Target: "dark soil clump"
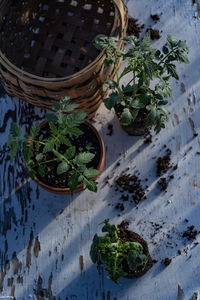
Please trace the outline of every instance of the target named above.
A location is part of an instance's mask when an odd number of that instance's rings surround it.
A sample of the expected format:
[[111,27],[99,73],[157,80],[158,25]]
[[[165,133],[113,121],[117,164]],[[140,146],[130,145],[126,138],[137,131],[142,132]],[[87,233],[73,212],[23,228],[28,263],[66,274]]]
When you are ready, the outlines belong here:
[[161,189],[161,191],[163,191],[167,190],[168,186],[168,184],[165,177],[162,177],[158,182],[159,185]]
[[152,40],[160,39],[161,35],[160,37],[160,33],[159,30],[154,29],[150,28],[147,28],[146,32],[150,32],[150,36]]
[[150,132],[149,131],[144,141],[144,144],[148,144],[152,143],[152,136]]
[[127,35],[133,35],[137,37],[138,39],[139,37],[139,36],[141,32],[144,27],[144,24],[140,26],[138,23],[138,20],[133,18],[129,17],[128,22]]
[[127,191],[132,194],[132,197],[135,203],[138,204],[142,199],[146,199],[145,191],[143,189],[141,185],[141,181],[136,175],[124,174],[123,173],[116,181],[116,182],[123,190]]
[[171,263],[172,259],[168,258],[165,258],[163,262],[165,265],[166,266],[167,266]]
[[107,127],[108,131],[107,135],[112,136],[113,134],[113,125],[111,124],[110,123]]
[[151,13],[151,16],[152,20],[156,22],[160,20],[160,18],[157,14],[153,14],[153,16]]
[[187,230],[187,231],[184,232],[182,236],[185,238],[189,239],[187,240],[192,240],[196,239],[197,234],[198,236],[199,231],[196,230],[194,226],[194,225],[190,226],[189,226]]
[[121,209],[119,210],[124,211],[124,209],[125,209],[123,204],[122,203],[118,203],[115,207],[117,209]]
[[171,166],[170,167],[171,157],[171,150],[169,149],[166,150],[167,154],[163,157],[159,157],[157,161],[157,176],[159,176],[167,172]]

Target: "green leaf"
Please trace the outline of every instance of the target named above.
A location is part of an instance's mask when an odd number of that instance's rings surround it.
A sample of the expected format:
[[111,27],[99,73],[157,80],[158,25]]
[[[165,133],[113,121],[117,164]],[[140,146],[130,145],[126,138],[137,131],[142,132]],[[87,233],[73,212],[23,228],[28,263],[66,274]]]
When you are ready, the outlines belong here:
[[66,161],[62,161],[60,164],[58,164],[57,170],[57,174],[60,175],[68,171],[70,167],[68,163]]
[[73,103],[75,104],[68,104],[66,108],[64,108],[64,112],[70,112],[74,111],[78,106],[79,108],[79,104]]
[[169,49],[165,46],[163,46],[162,50],[164,54],[168,54],[169,53]]
[[73,169],[70,173],[70,176],[68,181],[68,185],[71,191],[72,191],[76,188],[78,184],[78,180],[79,176],[77,172],[74,170]]
[[60,134],[59,137],[59,139],[61,143],[70,147],[72,146],[72,145],[69,139],[65,136]]
[[85,169],[84,174],[85,177],[89,179],[93,178],[99,174],[99,171],[93,168],[87,168],[89,169]]
[[20,126],[16,123],[12,122],[11,124],[10,133],[13,137],[20,137],[22,132]]
[[43,158],[43,153],[40,153],[36,155],[36,159],[39,163]]
[[75,164],[79,165],[86,164],[90,162],[91,162],[95,155],[93,153],[87,152],[84,152],[80,153],[75,157],[74,162]]
[[77,127],[83,123],[84,123],[84,120],[87,114],[85,111],[79,111],[81,112],[75,111],[73,112],[72,113],[65,116],[65,123],[67,127]]
[[116,92],[114,92],[110,94],[108,98],[104,99],[104,103],[107,109],[111,110],[111,108],[115,107],[120,101],[120,97],[118,93]]
[[124,108],[120,118],[120,124],[126,126],[130,125],[133,120],[133,117],[129,109],[128,108]]
[[32,126],[30,132],[32,137],[34,138],[38,136],[40,131],[40,126],[38,122],[36,123],[34,123],[36,124]]
[[176,54],[177,59],[181,62],[188,64],[189,64],[189,60],[187,56],[182,52],[181,51],[177,51]]
[[11,160],[15,157],[17,153],[20,148],[18,143],[14,143],[10,145],[10,158]]
[[51,131],[53,135],[57,136],[59,133],[59,131],[57,127],[53,122],[49,122],[49,126]]
[[158,49],[155,53],[155,57],[158,61],[160,58],[161,51],[159,50]]
[[48,121],[51,122],[56,123],[57,121],[57,116],[56,115],[51,113],[47,113],[45,116]]
[[29,168],[28,167],[28,171],[30,176],[33,181],[36,175],[36,173],[33,169]]
[[75,156],[76,151],[76,147],[74,146],[72,146],[66,150],[64,154],[65,157],[70,160],[71,159]]
[[100,251],[99,246],[100,242],[99,238],[97,234],[95,234],[93,238],[93,240],[90,250],[90,257],[93,263],[95,263],[99,261],[100,257]]
[[96,192],[97,192],[97,182],[93,180],[87,180],[84,176],[83,181],[83,187],[86,188],[91,191]]
[[38,168],[38,172],[41,177],[44,177],[45,175],[45,170],[43,165],[39,165]]
[[139,109],[144,108],[144,104],[142,103],[137,99],[136,99],[132,101],[130,105],[132,107],[130,108]]
[[45,142],[45,145],[43,149],[43,153],[50,152],[54,149],[54,140],[49,140]]
[[178,43],[177,39],[172,36],[173,35],[168,35],[167,37],[167,41],[169,45],[171,48],[175,47]]
[[171,73],[171,76],[175,78],[177,80],[179,80],[179,77],[176,71],[176,66],[173,64],[168,64],[166,65],[167,71],[170,75]]
[[146,126],[148,127],[149,126],[154,125],[154,124],[156,120],[157,114],[156,108],[155,107],[151,107],[151,109],[147,116]]
[[73,127],[69,127],[67,130],[69,134],[76,136],[79,136],[83,134],[83,130],[82,132],[79,128]]
[[53,110],[56,111],[56,112],[60,110],[60,103],[57,101],[53,101]]

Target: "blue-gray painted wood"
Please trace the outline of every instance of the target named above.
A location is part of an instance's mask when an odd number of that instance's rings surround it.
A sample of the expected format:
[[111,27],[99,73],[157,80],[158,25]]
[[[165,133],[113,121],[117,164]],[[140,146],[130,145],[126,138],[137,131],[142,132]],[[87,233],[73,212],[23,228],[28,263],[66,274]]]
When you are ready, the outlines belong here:
[[[180,39],[186,39],[190,47],[190,65],[179,65],[180,81],[172,84],[175,100],[169,107],[171,114],[170,121],[161,133],[153,136],[153,144],[143,144],[143,138],[129,137],[121,129],[113,112],[108,112],[102,104],[94,123],[104,138],[106,149],[106,161],[103,173],[99,179],[98,194],[86,191],[70,196],[60,196],[51,194],[43,190],[27,177],[21,154],[11,163],[6,145],[11,121],[18,121],[24,130],[28,129],[33,122],[44,118],[45,111],[5,95],[1,95],[0,118],[0,198],[0,293],[1,299],[11,296],[17,300],[76,300],[173,300],[182,297],[187,300],[200,288],[200,246],[182,238],[182,234],[190,224],[200,231],[200,156],[196,153],[200,151],[200,30],[199,5],[191,0],[170,0],[166,1],[148,0],[128,0],[128,6],[130,15],[146,26],[152,25],[153,28],[162,30],[161,39],[152,44],[157,47],[161,46],[167,34],[172,34]],[[148,241],[152,258],[158,261],[143,277],[134,280],[122,279],[120,287],[108,280],[106,272],[102,269],[98,271],[89,258],[89,250],[93,235],[101,229],[99,225],[106,217],[116,224],[127,218],[130,222],[130,229],[139,233]],[[114,208],[120,198],[120,194],[115,191],[114,183],[118,175],[128,167],[131,174],[139,169],[141,179],[148,178],[147,200],[141,201],[137,208],[133,203],[124,203],[125,209],[122,213]],[[160,192],[157,184],[156,169],[156,158],[165,154],[164,143],[172,150],[172,164],[178,163],[178,169],[173,172],[174,178],[169,184],[167,193]],[[160,15],[160,22],[154,23],[150,17],[151,13]],[[167,257],[172,258],[172,263],[166,268],[161,261]],[[113,123],[114,135],[109,137],[107,126]],[[155,232],[155,223],[161,224],[162,228]],[[199,133],[197,137],[192,136],[194,132]],[[107,176],[110,176],[106,185]],[[178,284],[180,287],[178,297]],[[182,254],[177,254],[180,249]],[[186,224],[185,219],[190,220]]]

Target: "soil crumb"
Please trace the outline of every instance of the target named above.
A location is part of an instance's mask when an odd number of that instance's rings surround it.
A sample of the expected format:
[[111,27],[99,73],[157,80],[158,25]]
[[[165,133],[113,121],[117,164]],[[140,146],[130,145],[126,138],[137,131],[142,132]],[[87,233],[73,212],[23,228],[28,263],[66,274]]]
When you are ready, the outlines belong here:
[[[144,189],[142,188],[141,181],[137,175],[123,174],[116,180],[117,185],[119,185],[124,191],[128,191],[132,196],[133,201],[137,204],[143,199],[146,199],[146,197]],[[127,199],[127,195],[124,198]],[[126,201],[128,200],[124,200]]]
[[147,135],[144,141],[144,144],[148,144],[152,143],[152,136],[150,132],[150,130],[147,134]]
[[159,30],[153,29],[149,27],[149,28],[146,29],[146,32],[150,32],[150,36],[152,40],[160,39],[161,35],[160,37],[160,33]]
[[160,20],[160,17],[156,14],[151,14],[151,16],[152,20],[156,22]]
[[167,266],[171,263],[172,259],[168,258],[165,258],[163,262],[165,265],[166,266]]
[[118,204],[114,207],[117,209],[121,209],[119,210],[124,211],[124,209],[125,209],[123,204],[121,203],[116,203]]
[[187,240],[192,240],[196,239],[197,234],[198,236],[199,231],[196,230],[194,226],[195,225],[190,225],[192,226],[189,226],[185,232],[184,232],[182,236],[185,238],[189,239]]
[[113,125],[111,124],[110,123],[107,127],[108,131],[107,135],[112,136],[113,134]]
[[138,23],[138,20],[130,17],[129,18],[128,22],[127,35],[133,35],[137,37],[138,39],[139,37],[139,36],[141,32],[144,27],[144,24],[140,26]]
[[167,154],[163,157],[159,157],[157,161],[157,175],[158,177],[163,174],[167,172],[171,166],[170,167],[171,159],[171,150],[169,148],[166,150]]
[[161,191],[163,191],[167,190],[168,186],[168,184],[165,177],[164,177],[160,178],[160,180],[158,182],[159,185],[161,189]]

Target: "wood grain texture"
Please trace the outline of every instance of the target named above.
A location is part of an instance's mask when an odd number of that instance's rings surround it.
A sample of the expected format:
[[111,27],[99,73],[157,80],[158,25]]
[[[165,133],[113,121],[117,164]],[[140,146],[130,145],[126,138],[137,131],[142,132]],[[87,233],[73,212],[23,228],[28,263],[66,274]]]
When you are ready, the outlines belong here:
[[[99,188],[96,194],[88,191],[68,196],[53,195],[43,190],[27,177],[21,154],[10,163],[7,142],[11,121],[18,121],[24,130],[29,128],[34,121],[43,119],[45,111],[4,95],[1,96],[0,117],[0,221],[0,296],[13,296],[17,300],[143,300],[169,300],[180,299],[189,300],[194,294],[199,292],[200,282],[200,245],[182,238],[183,233],[191,224],[200,231],[200,156],[196,153],[200,151],[200,23],[197,1],[185,0],[170,0],[166,1],[148,0],[128,0],[129,14],[146,27],[150,26],[161,31],[162,38],[152,44],[157,47],[161,46],[167,34],[172,34],[180,39],[186,39],[190,49],[190,65],[179,65],[180,81],[172,84],[175,101],[169,107],[171,114],[170,121],[161,133],[153,136],[153,144],[144,144],[142,138],[128,136],[122,130],[113,112],[108,112],[102,104],[94,124],[103,136],[106,148],[106,161],[103,173],[99,179]],[[101,267],[98,271],[89,258],[89,251],[93,235],[101,231],[101,223],[106,217],[116,224],[127,218],[130,222],[130,228],[143,236],[149,243],[151,256],[158,261],[143,277],[134,280],[122,279],[120,287],[108,280],[106,272]],[[120,198],[120,194],[115,191],[115,179],[128,167],[132,175],[139,169],[141,180],[148,178],[147,200],[142,201],[137,207],[134,203],[125,202],[125,211],[121,212],[114,208]],[[165,154],[164,143],[173,151],[171,157],[173,165],[178,163],[178,167],[173,173],[175,178],[170,181],[167,193],[160,192],[157,184],[156,169],[156,158]],[[154,23],[150,17],[151,13],[160,15],[160,22]],[[172,258],[171,264],[167,268],[161,261],[167,257]],[[108,135],[107,124],[113,124],[113,136]],[[160,229],[155,231],[156,223]],[[199,134],[194,138],[194,132]]]

